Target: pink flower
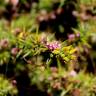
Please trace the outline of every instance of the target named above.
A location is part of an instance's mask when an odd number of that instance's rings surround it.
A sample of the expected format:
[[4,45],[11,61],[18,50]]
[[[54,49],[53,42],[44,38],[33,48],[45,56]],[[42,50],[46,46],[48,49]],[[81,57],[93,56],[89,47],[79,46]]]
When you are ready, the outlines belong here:
[[84,12],[80,14],[80,18],[82,21],[86,21],[90,19],[92,17],[90,15],[86,15]]
[[70,34],[69,36],[68,34],[68,39],[74,39],[75,37],[75,35],[74,34]]
[[76,36],[78,39],[80,37],[80,33],[77,33]]
[[68,36],[68,40],[71,42],[75,40],[75,34],[69,34]]
[[18,48],[12,48],[11,50],[11,54],[15,56],[17,55],[20,49]]
[[49,15],[50,19],[54,19],[52,20],[56,19],[56,16],[54,12],[51,12]]
[[47,48],[52,51],[56,49],[61,47],[61,44],[59,42],[55,41],[54,42],[48,43],[46,45]]
[[5,0],[6,3],[10,3],[14,6],[16,6],[19,2],[19,0]]
[[8,39],[2,39],[0,42],[0,47],[3,48],[7,48],[9,44],[9,43]]
[[80,14],[76,11],[74,11],[72,12],[73,16],[74,16],[78,17],[79,15]]
[[50,70],[51,68],[51,72],[57,73],[58,71],[59,70],[55,67],[51,67]]
[[19,0],[11,0],[11,2],[15,7],[19,2]]
[[22,31],[20,28],[16,28],[14,31],[14,35],[18,36],[17,35]]
[[45,34],[42,34],[40,40],[40,41],[42,44],[46,44],[47,42],[47,38]]
[[16,80],[12,80],[12,84],[15,85],[17,84],[17,81]]
[[77,74],[73,69],[69,74],[70,76],[75,77]]
[[59,15],[64,12],[64,9],[62,8],[58,8],[56,11],[57,14]]

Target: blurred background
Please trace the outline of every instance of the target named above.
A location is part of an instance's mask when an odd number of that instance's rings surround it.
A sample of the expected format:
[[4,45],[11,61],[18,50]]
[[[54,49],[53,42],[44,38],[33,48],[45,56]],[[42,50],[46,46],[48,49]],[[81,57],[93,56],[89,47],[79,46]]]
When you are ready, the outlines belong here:
[[96,0],[0,0],[0,96],[96,96],[96,58]]

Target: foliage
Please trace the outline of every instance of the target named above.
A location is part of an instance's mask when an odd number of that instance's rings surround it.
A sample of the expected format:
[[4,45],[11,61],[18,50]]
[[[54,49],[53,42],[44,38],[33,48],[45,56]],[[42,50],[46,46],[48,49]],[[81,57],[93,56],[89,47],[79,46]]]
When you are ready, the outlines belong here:
[[0,76],[0,96],[7,96],[8,94],[12,95],[12,96],[17,94],[17,90],[15,86],[8,80],[5,78],[3,77],[5,76]]
[[96,82],[95,84],[96,79],[95,75],[96,75],[96,32],[95,27],[96,29],[96,12],[95,0],[80,0],[78,1],[72,0],[22,0],[18,1],[12,0],[0,1],[0,18],[1,16],[0,23],[0,79],[0,96],[38,96],[37,94],[39,91],[43,93],[38,94],[42,96],[46,93],[46,96],[96,96]]

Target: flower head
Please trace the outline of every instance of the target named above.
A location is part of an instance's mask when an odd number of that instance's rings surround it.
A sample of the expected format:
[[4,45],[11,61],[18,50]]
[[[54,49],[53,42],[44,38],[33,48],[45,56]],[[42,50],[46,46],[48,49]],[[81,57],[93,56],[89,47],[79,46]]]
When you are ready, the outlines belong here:
[[59,42],[55,41],[54,42],[48,43],[46,45],[47,48],[52,51],[56,49],[61,47],[61,44]]
[[77,74],[73,69],[69,74],[70,76],[75,77]]
[[80,37],[80,33],[77,33],[76,36],[78,39]]
[[17,5],[19,2],[19,0],[5,0],[5,3],[10,3],[14,6],[18,6]]
[[11,54],[15,56],[17,55],[20,50],[19,48],[12,48],[11,50]]
[[68,39],[74,39],[75,37],[75,35],[74,34],[70,34],[69,36],[68,34]]
[[16,80],[12,80],[12,84],[15,85],[17,84],[17,81]]
[[0,47],[3,48],[7,48],[9,44],[9,43],[8,39],[2,39],[0,42]]
[[71,42],[75,40],[75,34],[69,34],[68,36],[68,40]]

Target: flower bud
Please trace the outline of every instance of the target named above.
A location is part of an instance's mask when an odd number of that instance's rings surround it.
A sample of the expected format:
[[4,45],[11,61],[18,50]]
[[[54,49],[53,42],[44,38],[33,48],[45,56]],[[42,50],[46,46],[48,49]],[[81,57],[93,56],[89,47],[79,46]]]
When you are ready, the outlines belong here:
[[12,84],[15,86],[17,83],[17,81],[16,80],[12,80]]
[[12,48],[11,50],[11,54],[15,56],[17,55],[20,50],[19,48]]
[[0,42],[0,47],[3,48],[7,48],[9,44],[9,43],[8,39],[2,39]]

